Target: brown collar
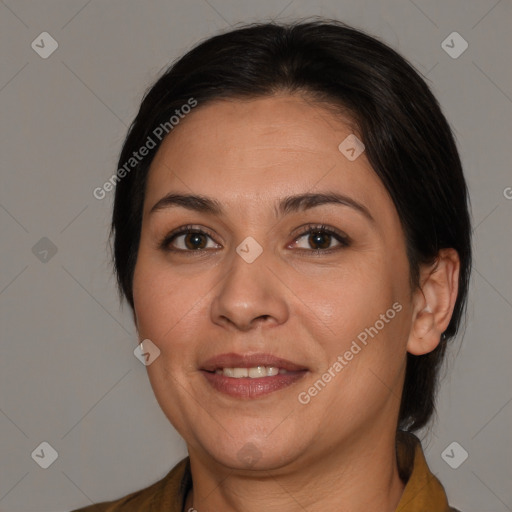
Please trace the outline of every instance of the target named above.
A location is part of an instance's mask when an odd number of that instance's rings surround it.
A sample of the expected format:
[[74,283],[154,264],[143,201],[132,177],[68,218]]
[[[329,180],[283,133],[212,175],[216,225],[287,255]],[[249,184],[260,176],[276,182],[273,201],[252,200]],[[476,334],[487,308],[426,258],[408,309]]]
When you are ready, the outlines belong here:
[[440,482],[431,472],[427,464],[420,441],[413,433],[398,431],[396,438],[396,446],[397,460],[400,477],[407,484],[395,512],[419,512],[425,510],[433,512],[449,512],[453,510],[449,506],[444,488]]

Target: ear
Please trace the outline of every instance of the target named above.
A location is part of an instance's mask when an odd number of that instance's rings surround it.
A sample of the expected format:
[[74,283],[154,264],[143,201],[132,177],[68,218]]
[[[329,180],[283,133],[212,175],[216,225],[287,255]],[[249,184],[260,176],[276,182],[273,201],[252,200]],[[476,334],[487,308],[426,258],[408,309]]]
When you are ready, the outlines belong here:
[[459,255],[455,249],[447,248],[439,251],[435,264],[420,268],[420,288],[414,291],[413,300],[413,313],[411,329],[407,345],[407,351],[414,355],[422,355],[433,351],[440,342],[441,336],[448,326],[451,319],[458,292],[458,284],[460,265]]

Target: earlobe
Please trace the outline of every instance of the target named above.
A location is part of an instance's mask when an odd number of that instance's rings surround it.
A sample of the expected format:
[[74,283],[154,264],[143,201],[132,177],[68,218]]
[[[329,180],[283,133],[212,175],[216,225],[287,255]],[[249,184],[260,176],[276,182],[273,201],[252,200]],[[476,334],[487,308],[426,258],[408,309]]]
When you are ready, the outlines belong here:
[[421,355],[430,352],[436,348],[440,340],[440,334],[436,328],[434,314],[429,305],[428,305],[420,311],[416,313],[412,326],[407,347],[408,352],[415,355]]
[[458,254],[454,249],[449,248],[440,250],[436,261],[433,265],[421,269],[420,288],[415,292],[413,301],[414,305],[412,323],[406,350],[413,355],[422,355],[433,351],[440,342],[442,334],[448,326],[454,309],[458,291],[458,282],[460,266],[460,260]]

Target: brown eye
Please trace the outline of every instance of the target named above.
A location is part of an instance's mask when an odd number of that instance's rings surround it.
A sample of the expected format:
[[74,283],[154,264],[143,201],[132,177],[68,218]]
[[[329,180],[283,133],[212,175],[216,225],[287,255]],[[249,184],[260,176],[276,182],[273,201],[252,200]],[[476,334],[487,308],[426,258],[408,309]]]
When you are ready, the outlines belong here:
[[[326,252],[326,253],[346,247],[350,246],[350,241],[349,237],[336,230],[328,228],[322,225],[323,226],[308,226],[307,230],[302,232],[294,241],[294,246],[299,248],[301,250],[308,250],[316,252]],[[301,246],[299,240],[302,238],[306,238],[303,246]],[[338,243],[334,247],[331,245],[333,241]]]
[[[203,230],[197,229],[193,229],[189,227],[184,227],[167,235],[161,243],[160,246],[164,251],[179,252],[198,252],[213,248],[214,249],[220,247],[213,240],[211,236]],[[208,246],[208,238],[212,241],[213,245]]]
[[203,233],[193,232],[192,233],[188,233],[184,235],[184,243],[187,249],[193,250],[196,249],[204,249],[206,246],[206,237]]
[[312,232],[309,236],[308,241],[310,244],[319,245],[319,247],[312,247],[315,249],[319,248],[322,249],[328,249],[333,238],[330,234],[320,231]]

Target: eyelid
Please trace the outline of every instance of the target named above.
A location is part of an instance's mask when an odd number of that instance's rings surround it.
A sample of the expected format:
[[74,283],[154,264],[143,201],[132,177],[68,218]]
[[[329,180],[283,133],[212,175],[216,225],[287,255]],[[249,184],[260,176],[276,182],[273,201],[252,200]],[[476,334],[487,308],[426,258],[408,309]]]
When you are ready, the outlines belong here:
[[296,239],[300,237],[305,234],[312,232],[319,231],[325,232],[329,234],[335,235],[347,242],[351,242],[351,238],[345,233],[335,228],[325,224],[318,224],[310,223],[306,225],[296,229],[297,233],[292,235]]
[[159,248],[165,251],[171,252],[192,253],[200,253],[205,251],[205,249],[194,251],[188,251],[180,249],[169,249],[169,245],[173,239],[179,236],[187,234],[191,232],[208,235],[206,236],[210,237],[218,245],[212,232],[206,228],[201,226],[188,224],[177,228],[166,234],[158,244]]
[[294,241],[289,245],[297,244],[297,241],[305,235],[317,232],[322,232],[334,237],[338,242],[338,246],[333,247],[326,249],[310,249],[298,248],[294,250],[304,253],[308,253],[314,256],[328,255],[345,248],[349,247],[352,243],[352,239],[345,233],[335,228],[322,223],[323,224],[314,224],[310,223],[301,227],[299,232],[294,235]]

